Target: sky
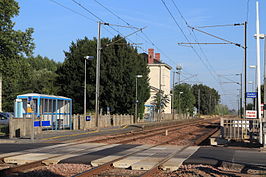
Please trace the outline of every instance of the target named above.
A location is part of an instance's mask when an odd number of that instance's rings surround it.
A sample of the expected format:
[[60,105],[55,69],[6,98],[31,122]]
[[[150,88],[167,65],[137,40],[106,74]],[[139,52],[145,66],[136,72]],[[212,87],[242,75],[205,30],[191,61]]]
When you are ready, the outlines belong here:
[[[224,42],[203,33],[199,32],[188,27],[197,27],[213,25],[227,25],[239,23],[248,22],[247,31],[247,65],[256,65],[256,41],[253,37],[256,31],[255,21],[256,17],[255,0],[200,0],[118,0],[44,0],[40,1],[32,0],[16,0],[19,2],[20,10],[19,16],[14,18],[16,29],[24,30],[30,27],[34,28],[34,32],[33,36],[36,47],[34,51],[34,55],[41,55],[60,62],[64,62],[64,51],[68,51],[71,43],[86,36],[90,39],[97,36],[97,21],[107,22],[111,24],[125,26],[129,25],[139,28],[146,27],[142,31],[128,37],[127,40],[131,43],[138,43],[138,53],[147,52],[148,48],[154,48],[156,52],[161,53],[161,60],[174,68],[178,65],[182,65],[181,81],[193,84],[201,83],[216,89],[221,96],[221,102],[231,108],[237,109],[239,89],[240,78],[235,74],[243,73],[243,59],[244,49],[231,44],[223,44],[201,45],[191,44],[192,47],[177,44],[184,42],[219,43]],[[218,26],[220,27],[197,28],[201,30],[218,36],[232,42],[243,45],[244,37],[244,30],[243,26]],[[107,37],[111,38],[115,35],[119,34],[126,37],[137,29],[112,26],[104,26],[101,30],[101,37]],[[266,5],[265,1],[260,0],[260,32],[265,33],[266,27],[265,18]],[[255,69],[247,69],[247,81],[254,81],[255,75]],[[247,91],[252,91],[252,84],[247,84]],[[263,52],[261,52],[261,65],[263,64]],[[261,39],[261,51],[263,47],[263,42]]]

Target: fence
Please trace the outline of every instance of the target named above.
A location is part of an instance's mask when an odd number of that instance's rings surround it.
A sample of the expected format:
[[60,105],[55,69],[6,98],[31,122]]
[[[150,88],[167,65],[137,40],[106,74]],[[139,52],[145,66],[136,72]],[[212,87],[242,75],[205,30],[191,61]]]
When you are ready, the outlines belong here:
[[[130,115],[100,115],[99,118],[99,127],[104,127],[119,126],[131,124],[133,124],[133,122],[134,116]],[[73,128],[74,130],[83,129],[85,130],[93,128],[97,127],[96,126],[96,120],[94,115],[87,115],[85,119],[84,115],[74,115],[73,118]]]
[[220,121],[222,137],[226,139],[233,140],[245,140],[258,139],[259,135],[259,120],[257,119],[249,119],[231,118],[221,118],[221,123]]

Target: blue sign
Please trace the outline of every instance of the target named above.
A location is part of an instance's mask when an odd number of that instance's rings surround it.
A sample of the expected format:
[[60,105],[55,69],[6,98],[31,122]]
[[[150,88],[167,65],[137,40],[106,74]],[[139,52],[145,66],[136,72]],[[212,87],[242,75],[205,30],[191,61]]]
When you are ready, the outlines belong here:
[[257,98],[257,92],[246,92],[246,98]]
[[[42,121],[42,126],[51,126],[50,121]],[[40,126],[40,121],[34,121],[34,127],[40,127],[41,125]]]
[[90,121],[91,120],[91,116],[86,116],[86,121]]
[[31,96],[28,97],[28,102],[31,102],[33,99],[33,97]]

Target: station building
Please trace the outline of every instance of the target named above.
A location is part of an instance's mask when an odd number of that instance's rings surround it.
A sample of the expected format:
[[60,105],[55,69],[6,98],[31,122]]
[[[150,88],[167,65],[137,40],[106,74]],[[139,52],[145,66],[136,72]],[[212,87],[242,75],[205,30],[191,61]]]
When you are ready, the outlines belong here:
[[155,53],[154,55],[154,49],[148,49],[148,67],[150,71],[149,76],[150,94],[150,98],[146,101],[145,106],[145,117],[150,116],[148,117],[153,117],[154,115],[154,109],[155,105],[153,103],[154,97],[160,90],[164,93],[163,94],[168,96],[169,101],[166,105],[163,110],[160,110],[164,113],[167,114],[171,114],[171,99],[170,90],[171,92],[170,83],[170,77],[172,67],[167,64],[162,62],[160,59],[160,53]]
[[27,93],[29,94],[18,95],[14,105],[14,113],[16,118],[30,118],[34,117],[35,121],[33,122],[35,127],[39,126],[47,128],[54,130],[68,128],[72,129],[72,99],[66,97],[60,96],[49,95],[34,93]]

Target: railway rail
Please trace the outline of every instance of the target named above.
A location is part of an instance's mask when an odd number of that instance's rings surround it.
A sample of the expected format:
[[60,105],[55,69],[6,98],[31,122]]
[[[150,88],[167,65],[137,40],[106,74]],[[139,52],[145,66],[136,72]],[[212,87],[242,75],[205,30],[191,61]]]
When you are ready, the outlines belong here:
[[[176,125],[166,126],[149,130],[145,130],[137,132],[133,132],[130,134],[127,133],[125,134],[98,139],[91,141],[86,141],[82,140],[81,142],[69,143],[68,146],[74,146],[78,144],[93,143],[107,142],[111,140],[113,141],[112,143],[120,144],[124,144],[140,139],[148,138],[154,136],[163,134],[167,130],[169,134],[179,130],[179,132],[183,126],[183,128],[191,126],[191,124],[200,125],[211,121],[209,120],[200,120],[195,124],[196,121],[179,124]],[[164,141],[149,147],[145,149],[142,149],[138,151],[130,153],[124,156],[104,164],[85,172],[76,176],[89,176],[94,175],[107,170],[112,169],[112,165],[113,163],[140,152],[165,144],[167,144],[178,139],[185,139],[186,135],[184,133],[182,137],[175,137],[169,140]],[[45,159],[39,160],[25,164],[11,167],[4,169],[0,170],[0,176],[2,176],[14,173],[27,171],[30,169],[44,165],[42,161],[47,160],[50,158]],[[156,165],[150,170],[144,173],[143,175],[146,176],[150,174],[159,169],[161,164],[168,160],[181,150],[173,153],[169,155]],[[211,131],[210,135],[205,134],[196,141],[184,147],[185,148],[191,145],[197,145],[199,144],[218,129],[214,129],[216,130]],[[81,152],[77,150],[76,151],[68,152],[68,154],[76,153]],[[58,155],[51,157],[52,158],[64,156],[64,155]],[[192,134],[194,131],[192,131],[186,134]],[[108,145],[102,145],[103,148]],[[80,151],[86,151],[85,149]],[[194,132],[199,132],[197,130]],[[29,153],[28,151],[24,153]]]
[[[171,153],[164,158],[155,165],[154,167],[147,171],[142,174],[141,176],[146,177],[152,176],[160,171],[161,167],[161,165],[168,161],[168,160],[172,158],[178,153],[183,151],[192,145],[196,146],[203,142],[204,140],[220,129],[216,128],[211,131],[199,137],[195,142],[190,142],[192,143],[185,146],[180,150],[174,151],[176,152]],[[135,152],[124,156],[104,164],[90,170],[84,172],[75,176],[76,177],[85,177],[89,176],[98,175],[103,172],[105,171],[105,173],[109,170],[114,168],[112,165],[116,162],[143,151],[144,150],[142,150]],[[166,144],[170,143],[171,141],[175,141],[178,139],[185,139],[186,137],[186,135],[185,135],[181,137],[175,137],[169,140],[164,141],[146,149],[145,150],[146,150]],[[199,130],[195,130],[188,133],[186,134],[189,134],[199,132]],[[201,123],[205,123],[207,121],[202,121]],[[151,135],[147,135],[148,138]],[[123,141],[126,142],[128,142],[128,140]],[[144,138],[142,137],[137,137],[140,138]],[[197,124],[198,126],[200,123]],[[160,134],[162,133],[161,131]]]

